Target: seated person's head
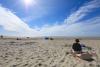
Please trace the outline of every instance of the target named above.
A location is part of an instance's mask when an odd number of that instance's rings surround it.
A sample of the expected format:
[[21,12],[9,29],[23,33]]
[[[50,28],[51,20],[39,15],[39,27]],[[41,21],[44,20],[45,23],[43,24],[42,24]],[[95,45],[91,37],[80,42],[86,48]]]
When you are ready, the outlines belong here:
[[79,39],[75,39],[76,44],[77,43],[80,42]]

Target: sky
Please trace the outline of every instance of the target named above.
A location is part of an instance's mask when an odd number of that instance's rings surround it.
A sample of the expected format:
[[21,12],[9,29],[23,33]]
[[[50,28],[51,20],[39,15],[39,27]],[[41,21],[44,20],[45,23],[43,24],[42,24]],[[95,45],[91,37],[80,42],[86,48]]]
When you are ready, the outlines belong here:
[[33,37],[46,36],[66,36],[71,37],[69,36],[76,37],[88,37],[86,36],[93,37],[97,36],[96,37],[100,36],[100,4],[100,0],[0,0],[0,35],[13,36],[29,36]]

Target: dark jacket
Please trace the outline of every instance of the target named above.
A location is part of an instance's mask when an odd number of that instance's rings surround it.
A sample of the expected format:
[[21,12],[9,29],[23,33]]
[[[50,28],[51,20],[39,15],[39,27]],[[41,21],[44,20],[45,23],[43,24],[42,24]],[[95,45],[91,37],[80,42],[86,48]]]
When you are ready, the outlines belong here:
[[72,49],[75,51],[82,51],[82,47],[81,47],[80,43],[73,43]]

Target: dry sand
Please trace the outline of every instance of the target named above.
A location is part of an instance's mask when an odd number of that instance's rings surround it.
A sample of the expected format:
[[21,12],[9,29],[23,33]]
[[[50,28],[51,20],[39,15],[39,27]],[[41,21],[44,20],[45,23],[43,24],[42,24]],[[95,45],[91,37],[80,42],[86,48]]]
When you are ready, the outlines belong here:
[[73,39],[67,40],[69,39],[55,40],[57,39],[53,40],[46,40],[42,39],[32,40],[23,40],[7,39],[0,39],[0,67],[100,67],[100,40],[92,39],[83,39],[82,38],[81,43],[86,45],[93,49],[95,49],[95,51],[97,55],[93,57],[94,60],[90,62],[90,61],[83,60],[78,58],[73,57],[71,53],[71,48],[72,44],[74,41]]

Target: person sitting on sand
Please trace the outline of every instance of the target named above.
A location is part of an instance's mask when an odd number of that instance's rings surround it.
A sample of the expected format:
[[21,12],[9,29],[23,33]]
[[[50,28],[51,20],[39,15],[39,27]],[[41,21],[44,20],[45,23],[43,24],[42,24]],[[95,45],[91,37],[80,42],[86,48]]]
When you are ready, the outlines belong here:
[[75,39],[75,44],[74,42],[72,46],[73,52],[73,53],[77,54],[81,54],[82,52],[82,47],[79,42],[80,42],[79,39]]
[[73,43],[72,47],[73,51],[72,49],[72,55],[78,59],[80,62],[80,59],[88,61],[93,61],[95,59],[92,58],[93,56],[97,58],[98,58],[97,54],[96,53],[94,49],[92,52],[84,52],[84,48],[82,52],[82,47],[86,48],[88,47],[83,44],[78,43],[80,42],[79,39],[75,39],[75,43]]

